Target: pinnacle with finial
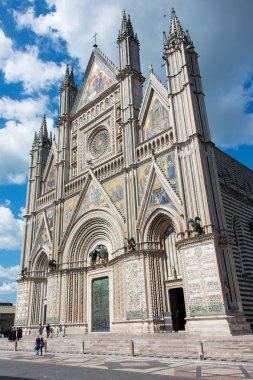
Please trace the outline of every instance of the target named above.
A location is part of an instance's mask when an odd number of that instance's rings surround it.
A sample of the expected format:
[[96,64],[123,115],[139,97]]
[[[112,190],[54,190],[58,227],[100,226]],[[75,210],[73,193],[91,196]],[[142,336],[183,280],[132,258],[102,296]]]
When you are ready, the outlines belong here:
[[70,77],[69,70],[69,66],[67,63],[66,67],[64,81],[64,85],[70,84],[69,83]]
[[183,30],[179,21],[176,15],[174,8],[172,8],[171,15],[170,32],[170,36],[174,35],[178,35],[178,36],[182,35],[183,31]]

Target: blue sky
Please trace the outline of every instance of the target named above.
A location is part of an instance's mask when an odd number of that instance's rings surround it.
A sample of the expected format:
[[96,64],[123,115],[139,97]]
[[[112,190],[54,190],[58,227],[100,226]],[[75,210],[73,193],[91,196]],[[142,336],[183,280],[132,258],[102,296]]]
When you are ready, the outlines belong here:
[[149,66],[152,62],[156,74],[165,84],[165,76],[162,58],[162,30],[168,31],[170,10],[174,7],[183,27],[189,30],[197,51],[200,55],[200,65],[212,138],[215,144],[253,170],[253,51],[252,47],[253,35],[252,21],[253,7],[253,0],[215,0],[211,1],[195,0],[188,1],[182,0],[96,0],[44,0],[1,0],[0,5],[0,301],[15,302],[16,280],[19,272],[19,267],[22,233],[22,216],[24,212],[29,154],[35,130],[39,129],[43,113],[47,115],[48,128],[56,134],[55,126],[57,121],[58,103],[58,90],[64,75],[66,63],[74,66],[76,80],[79,85],[92,49],[94,32],[98,33],[97,41],[101,50],[117,65],[118,59],[116,40],[121,21],[121,13],[124,8],[131,15],[134,28],[140,40],[142,69],[144,76],[148,78]]

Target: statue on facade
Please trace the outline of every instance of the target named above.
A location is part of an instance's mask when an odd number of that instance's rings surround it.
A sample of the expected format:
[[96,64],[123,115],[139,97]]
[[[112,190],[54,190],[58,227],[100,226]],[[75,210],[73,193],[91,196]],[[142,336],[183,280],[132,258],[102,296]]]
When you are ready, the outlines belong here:
[[91,258],[91,263],[94,264],[97,262],[97,258],[98,259],[104,262],[104,261],[108,261],[108,251],[106,247],[104,245],[100,244],[96,246],[89,254],[90,260]]
[[27,267],[25,267],[21,270],[21,274],[20,274],[22,278],[28,277],[27,276],[28,272]]
[[202,226],[201,225],[201,220],[198,216],[196,217],[194,218],[196,219],[189,219],[188,222],[191,226],[193,229],[193,231],[197,232],[199,236],[200,235],[204,233],[204,230]]
[[136,249],[136,243],[133,237],[129,238],[131,239],[127,239],[128,243],[128,249],[131,251],[135,251]]
[[56,270],[57,265],[55,260],[51,259],[50,261],[49,259],[48,266],[49,270],[52,271]]

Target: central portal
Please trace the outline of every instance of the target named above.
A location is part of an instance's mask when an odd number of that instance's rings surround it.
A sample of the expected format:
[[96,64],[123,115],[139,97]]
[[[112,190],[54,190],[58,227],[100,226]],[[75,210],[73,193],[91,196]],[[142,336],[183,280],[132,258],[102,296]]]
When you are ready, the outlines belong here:
[[109,303],[109,280],[108,276],[103,278],[99,278],[92,281],[92,332],[106,332],[110,331]]

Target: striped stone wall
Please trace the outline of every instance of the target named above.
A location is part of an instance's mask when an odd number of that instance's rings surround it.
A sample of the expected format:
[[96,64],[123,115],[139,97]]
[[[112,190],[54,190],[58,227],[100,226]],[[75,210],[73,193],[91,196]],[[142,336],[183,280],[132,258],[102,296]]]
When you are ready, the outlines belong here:
[[250,227],[250,223],[253,223],[253,172],[228,155],[227,155],[216,148],[215,153],[221,189],[223,204],[227,226],[230,244],[232,248],[236,269],[242,304],[245,315],[253,331],[253,232]]

